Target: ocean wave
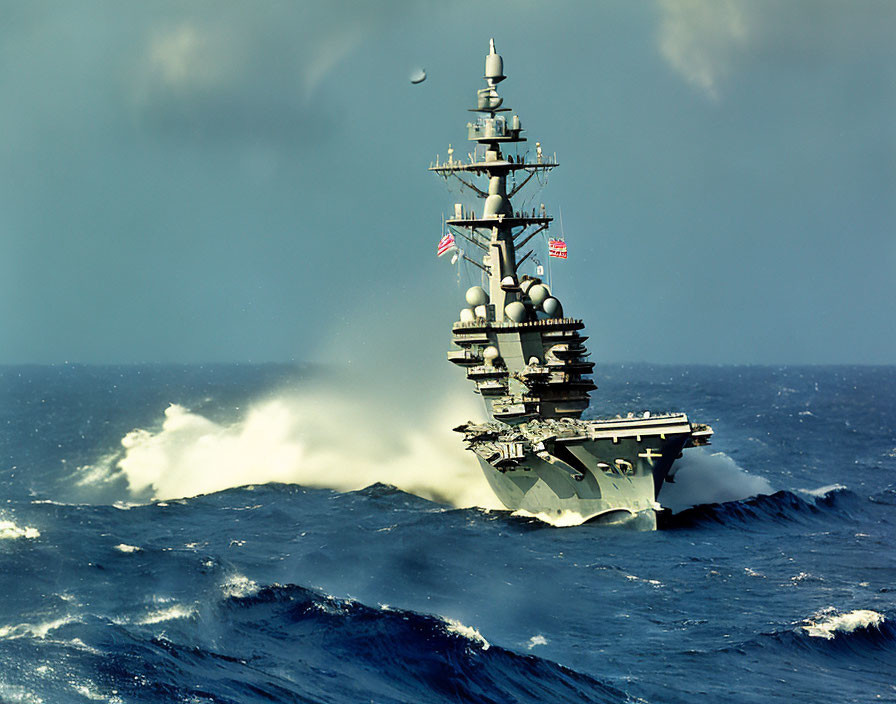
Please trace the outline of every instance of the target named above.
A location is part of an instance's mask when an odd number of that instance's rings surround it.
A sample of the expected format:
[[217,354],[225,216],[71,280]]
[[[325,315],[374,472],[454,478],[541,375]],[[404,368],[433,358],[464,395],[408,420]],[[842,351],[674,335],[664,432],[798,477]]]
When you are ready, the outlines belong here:
[[234,574],[227,577],[221,586],[222,593],[226,597],[246,597],[253,596],[258,593],[259,587],[257,583],[241,574]]
[[[231,596],[224,599],[221,606],[239,623],[276,624],[281,636],[295,645],[325,638],[329,655],[328,666],[332,674],[358,670],[365,672],[365,699],[378,700],[376,692],[393,691],[391,701],[445,701],[485,702],[565,700],[570,697],[582,702],[616,702],[629,701],[624,693],[589,676],[536,656],[520,654],[489,642],[478,629],[455,618],[445,618],[387,607],[370,607],[350,599],[340,599],[294,585],[265,586],[249,597]],[[529,648],[547,642],[541,635],[532,639]],[[299,648],[294,654],[298,659],[314,655]]]
[[[463,702],[493,704],[510,701],[630,702],[630,698],[617,688],[543,658],[506,649],[490,641],[466,618],[436,616],[387,607],[373,607],[296,585],[258,585],[235,572],[222,583],[219,597],[203,602],[202,618],[196,618],[198,605],[161,602],[162,606],[143,615],[116,619],[93,617],[73,624],[64,639],[41,641],[40,647],[69,649],[77,641],[82,672],[71,672],[63,681],[49,670],[42,673],[43,683],[71,692],[73,687],[87,687],[93,696],[124,701],[192,701],[211,697],[218,701],[292,701]],[[63,625],[63,621],[34,626],[23,623],[16,635],[50,633]],[[181,625],[151,634],[143,627],[175,620]],[[528,648],[547,643],[546,637],[540,635],[531,637]]]
[[779,491],[769,495],[762,495],[744,500],[697,506],[676,514],[660,516],[659,525],[666,529],[688,528],[711,525],[731,525],[740,527],[757,526],[808,521],[822,517],[826,519],[833,517],[849,518],[859,503],[858,497],[849,489],[839,485],[828,487],[826,492],[815,495],[806,494],[802,496],[790,491]]
[[829,640],[836,638],[840,634],[850,634],[862,629],[875,629],[879,631],[886,620],[885,616],[873,610],[861,609],[841,614],[835,610],[830,610],[821,613],[812,619],[808,619],[801,627],[809,636]]
[[153,610],[136,619],[133,622],[139,625],[152,625],[173,620],[186,619],[190,619],[197,615],[199,609],[194,605],[174,604],[170,606]]
[[726,647],[723,651],[742,653],[747,650],[778,650],[787,653],[789,657],[830,657],[842,660],[855,657],[866,667],[875,662],[891,663],[896,651],[896,621],[882,613],[868,609],[857,609],[845,612],[832,607],[828,607],[788,627],[759,635],[742,644]]
[[813,489],[798,489],[798,493],[806,495],[815,498],[822,498],[833,492],[845,490],[849,487],[841,484],[831,484]]
[[42,639],[47,637],[50,633],[78,620],[74,616],[67,616],[69,615],[38,623],[23,623],[14,625],[0,626],[0,639],[4,639],[11,640],[26,637],[37,638]]

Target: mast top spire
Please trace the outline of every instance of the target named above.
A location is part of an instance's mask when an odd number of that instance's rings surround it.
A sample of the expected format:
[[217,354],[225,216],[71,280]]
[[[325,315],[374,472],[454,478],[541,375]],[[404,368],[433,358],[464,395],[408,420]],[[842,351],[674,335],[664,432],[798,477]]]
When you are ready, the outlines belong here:
[[503,73],[503,59],[496,51],[494,38],[490,38],[489,53],[486,57],[485,74],[484,76],[488,83],[490,88],[494,88],[496,84],[504,80],[506,77]]

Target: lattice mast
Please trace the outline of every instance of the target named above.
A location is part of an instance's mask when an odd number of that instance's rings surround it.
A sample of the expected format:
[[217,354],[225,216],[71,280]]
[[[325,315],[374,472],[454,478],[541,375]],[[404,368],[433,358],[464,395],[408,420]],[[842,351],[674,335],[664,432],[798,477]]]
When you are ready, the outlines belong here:
[[[533,237],[547,229],[554,218],[547,216],[543,204],[537,212],[525,213],[514,209],[510,200],[537,174],[546,172],[559,164],[543,156],[540,144],[536,142],[536,161],[528,162],[526,156],[514,160],[512,155],[502,153],[502,146],[526,142],[518,115],[514,113],[508,120],[503,113],[509,113],[497,91],[497,84],[504,80],[502,57],[497,52],[492,38],[485,66],[486,87],[478,90],[476,107],[470,110],[481,115],[475,122],[468,123],[468,139],[476,145],[469,161],[455,160],[453,150],[449,147],[447,162],[436,163],[429,168],[445,178],[454,177],[465,187],[484,199],[481,216],[466,211],[457,203],[453,216],[444,221],[449,229],[484,252],[481,263],[462,255],[487,274],[489,282],[489,297],[495,321],[504,321],[507,304],[521,299],[518,270],[533,253],[531,249],[518,257],[517,252],[526,246]],[[468,173],[474,176],[487,175],[488,190],[484,191],[462,176]],[[508,176],[517,172],[525,172],[525,177],[508,193],[507,186]]]

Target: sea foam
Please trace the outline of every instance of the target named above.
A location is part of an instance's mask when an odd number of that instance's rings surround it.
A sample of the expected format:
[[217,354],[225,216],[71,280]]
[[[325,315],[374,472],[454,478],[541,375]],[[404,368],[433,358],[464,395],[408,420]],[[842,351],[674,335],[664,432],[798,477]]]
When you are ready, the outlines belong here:
[[873,610],[861,609],[843,613],[839,613],[830,610],[817,615],[815,620],[809,620],[801,627],[809,636],[831,640],[839,633],[850,633],[858,629],[874,627],[879,627],[886,618],[881,614]]
[[0,540],[12,540],[21,538],[30,539],[36,539],[40,537],[40,533],[38,529],[27,526],[23,528],[8,520],[0,520]]
[[452,633],[459,635],[480,646],[482,650],[489,650],[490,644],[476,628],[470,627],[454,619],[447,618],[444,621],[446,625],[446,630]]

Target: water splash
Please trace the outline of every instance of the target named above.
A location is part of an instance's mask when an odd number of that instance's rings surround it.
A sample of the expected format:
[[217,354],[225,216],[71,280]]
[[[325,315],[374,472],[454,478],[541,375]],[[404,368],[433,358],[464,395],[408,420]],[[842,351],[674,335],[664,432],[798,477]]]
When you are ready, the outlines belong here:
[[762,494],[773,494],[774,490],[770,483],[763,477],[751,474],[739,466],[733,459],[721,452],[710,453],[700,448],[686,450],[673,467],[674,483],[664,483],[657,499],[661,505],[675,512],[697,505],[739,500]]
[[473,400],[457,395],[445,396],[430,388],[428,396],[409,404],[371,388],[314,388],[303,393],[280,395],[252,406],[243,417],[232,423],[220,423],[175,403],[166,408],[160,428],[131,430],[121,441],[121,448],[78,470],[81,486],[97,486],[124,478],[132,500],[162,500],[194,496],[251,484],[280,482],[345,491],[357,490],[376,483],[388,484],[424,498],[461,507],[500,508],[476,463],[449,428],[478,414]]

